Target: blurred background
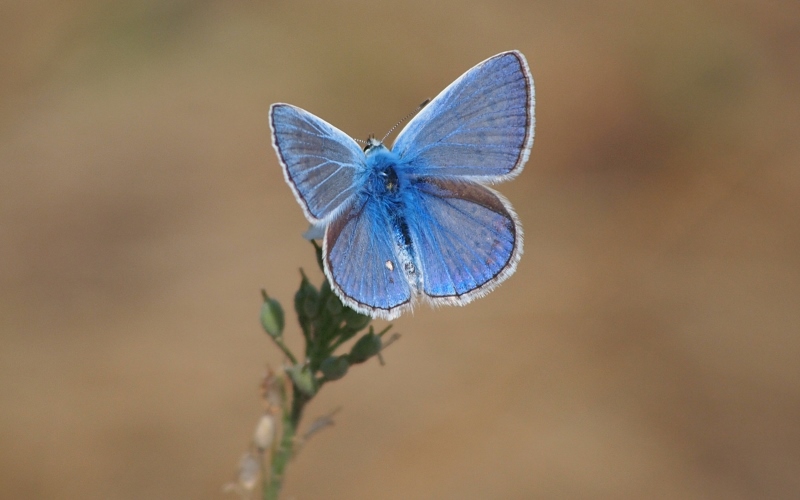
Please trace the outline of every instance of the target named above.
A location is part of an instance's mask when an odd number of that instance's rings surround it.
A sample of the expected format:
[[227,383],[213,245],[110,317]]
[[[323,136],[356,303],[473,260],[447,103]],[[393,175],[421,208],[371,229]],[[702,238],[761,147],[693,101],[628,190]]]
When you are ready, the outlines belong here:
[[[262,409],[258,385],[267,365],[279,368],[283,359],[258,326],[261,286],[289,307],[303,267],[319,282],[311,246],[300,237],[307,224],[282,176],[269,140],[268,106],[281,100],[303,107],[357,138],[382,133],[477,62],[503,50],[519,49],[527,56],[536,84],[537,138],[523,175],[497,188],[511,200],[525,226],[525,254],[515,275],[492,294],[463,308],[419,309],[394,323],[404,337],[385,352],[386,367],[371,361],[325,389],[309,408],[306,423],[341,406],[334,426],[314,437],[289,468],[286,499],[787,499],[800,497],[800,5],[796,0],[679,0],[408,2],[357,2],[140,0],[127,2],[19,0],[0,5],[0,497],[87,499],[237,498],[226,493]],[[287,338],[300,349],[299,330],[290,315]]]

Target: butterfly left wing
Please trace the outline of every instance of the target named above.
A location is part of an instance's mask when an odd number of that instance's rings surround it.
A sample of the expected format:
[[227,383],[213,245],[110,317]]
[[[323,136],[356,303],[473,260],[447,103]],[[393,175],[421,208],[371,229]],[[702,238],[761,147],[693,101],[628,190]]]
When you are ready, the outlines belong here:
[[518,220],[509,203],[499,194],[488,188],[473,182],[448,179],[428,178],[415,181],[412,201],[413,215],[407,218],[411,239],[414,243],[414,250],[421,267],[422,290],[434,304],[462,305],[491,291],[514,272],[522,253],[522,231]]
[[392,148],[402,160],[421,174],[431,176],[455,176],[487,182],[495,182],[511,178],[520,173],[527,159],[533,142],[534,128],[534,83],[524,56],[515,50],[496,55],[473,67],[439,94],[409,122],[399,134]]
[[291,105],[278,103],[270,107],[270,123],[272,131],[272,141],[283,169],[284,175],[310,222],[317,223],[329,220],[336,213],[344,208],[358,189],[357,183],[358,175],[365,169],[365,156],[359,145],[343,132],[305,110]]
[[346,305],[363,314],[390,319],[397,317],[410,304],[412,293],[402,260],[398,255],[398,248],[384,205],[373,196],[358,197],[338,216],[327,225],[323,242],[324,267],[325,273],[333,289]]

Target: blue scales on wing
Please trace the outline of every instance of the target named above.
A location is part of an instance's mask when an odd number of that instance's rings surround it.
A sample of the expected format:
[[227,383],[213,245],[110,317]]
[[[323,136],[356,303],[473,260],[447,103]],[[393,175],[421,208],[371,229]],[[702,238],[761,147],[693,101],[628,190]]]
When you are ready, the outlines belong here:
[[507,201],[491,189],[469,181],[429,178],[415,181],[415,215],[408,218],[409,230],[420,264],[423,281],[423,292],[435,303],[463,304],[490,291],[513,272],[522,252],[522,233],[516,216]]
[[328,224],[324,240],[325,270],[332,285],[345,304],[359,311],[389,318],[390,312],[410,302],[412,293],[402,262],[398,255],[397,242],[386,211],[386,206],[373,197],[363,197],[356,200],[338,217]]
[[430,176],[460,176],[491,183],[511,178],[519,173],[527,159],[533,141],[534,125],[534,94],[533,81],[524,57],[518,52],[512,51],[499,54],[479,64],[460,77],[428,104],[399,134],[392,149],[401,159],[422,174]]
[[324,221],[343,208],[357,190],[356,178],[365,167],[365,156],[358,144],[343,132],[310,113],[294,106],[286,104],[273,104],[270,111],[270,120],[273,133],[273,144],[280,160],[286,179],[303,207],[307,218],[313,222]]

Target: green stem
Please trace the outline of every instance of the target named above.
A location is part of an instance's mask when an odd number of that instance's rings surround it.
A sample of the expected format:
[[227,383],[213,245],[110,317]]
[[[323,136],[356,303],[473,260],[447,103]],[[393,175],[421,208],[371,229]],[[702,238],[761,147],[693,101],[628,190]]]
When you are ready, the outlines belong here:
[[289,349],[283,342],[281,338],[277,337],[270,337],[282,351],[294,366],[298,363],[293,353]]
[[307,404],[310,398],[295,387],[293,390],[292,405],[291,411],[284,412],[282,422],[282,433],[280,443],[278,448],[273,455],[269,480],[263,491],[263,496],[264,500],[278,500],[283,483],[283,478],[285,469],[294,454],[296,435],[305,405]]

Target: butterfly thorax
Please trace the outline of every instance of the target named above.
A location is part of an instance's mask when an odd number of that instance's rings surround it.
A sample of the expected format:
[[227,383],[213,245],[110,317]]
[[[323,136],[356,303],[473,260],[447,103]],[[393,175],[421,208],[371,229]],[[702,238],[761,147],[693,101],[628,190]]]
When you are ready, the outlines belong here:
[[401,189],[406,180],[403,177],[402,172],[398,167],[398,156],[381,144],[377,144],[368,147],[366,151],[367,177],[365,184],[366,191],[370,194],[389,202],[399,202]]

